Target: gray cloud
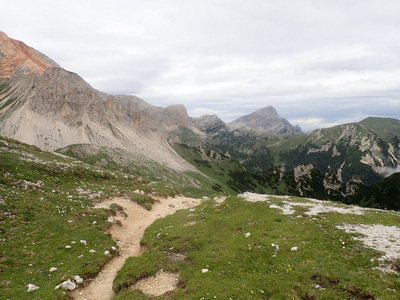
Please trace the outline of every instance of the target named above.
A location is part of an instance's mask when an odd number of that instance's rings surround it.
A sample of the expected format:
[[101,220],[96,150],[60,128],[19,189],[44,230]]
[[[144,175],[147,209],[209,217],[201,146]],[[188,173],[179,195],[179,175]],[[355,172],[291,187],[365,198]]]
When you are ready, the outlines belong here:
[[370,115],[399,118],[400,94],[397,83],[400,77],[399,0],[368,1],[258,0],[251,1],[209,0],[200,1],[162,0],[136,1],[121,0],[109,1],[102,0],[60,1],[43,0],[33,1],[14,0],[7,3],[7,9],[0,10],[0,28],[10,36],[23,41],[49,56],[65,68],[79,74],[97,89],[114,94],[136,94],[152,104],[165,106],[180,103],[186,104],[190,115],[197,116],[206,113],[215,113],[228,122],[264,106],[274,105],[281,116],[299,124],[306,130],[334,125],[340,122],[355,121]]

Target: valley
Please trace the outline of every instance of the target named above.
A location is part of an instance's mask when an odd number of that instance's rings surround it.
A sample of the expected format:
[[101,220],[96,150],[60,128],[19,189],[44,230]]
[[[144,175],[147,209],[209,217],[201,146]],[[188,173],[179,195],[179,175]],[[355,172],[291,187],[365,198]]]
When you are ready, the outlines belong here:
[[[133,95],[112,95],[96,90],[77,74],[66,70],[37,50],[0,32],[0,295],[6,299],[305,299],[400,299],[400,247],[398,241],[400,222],[400,119],[370,117],[358,122],[317,129],[307,133],[280,116],[274,107],[266,106],[227,124],[214,114],[192,119],[183,105],[155,106]],[[165,283],[164,287],[156,287],[158,283]]]

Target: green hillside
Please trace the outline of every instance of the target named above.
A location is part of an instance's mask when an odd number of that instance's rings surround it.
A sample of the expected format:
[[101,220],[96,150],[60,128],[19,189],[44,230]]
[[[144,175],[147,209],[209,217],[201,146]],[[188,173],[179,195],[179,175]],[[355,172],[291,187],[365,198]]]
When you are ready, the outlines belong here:
[[[94,276],[110,258],[102,253],[107,250],[115,254],[112,249],[117,245],[105,232],[110,223],[106,220],[110,216],[120,209],[116,206],[109,210],[103,209],[92,210],[93,204],[113,196],[125,196],[149,209],[154,200],[151,196],[134,193],[137,189],[166,196],[175,194],[176,190],[161,183],[154,184],[146,178],[100,169],[66,157],[44,151],[13,140],[0,137],[0,275],[0,294],[2,299],[63,299],[67,297],[61,290],[54,291],[55,286],[75,275],[85,278]],[[41,288],[34,293],[34,297],[26,292],[28,284],[35,284]],[[49,272],[51,267],[58,268],[57,272]],[[87,246],[79,241],[86,240]]]
[[[140,279],[151,276],[160,270],[179,273],[179,287],[158,299],[395,299],[400,295],[399,274],[399,258],[377,260],[381,254],[364,246],[361,242],[353,239],[357,234],[345,232],[337,227],[346,224],[381,224],[394,229],[398,225],[400,214],[391,211],[367,210],[359,215],[356,209],[333,203],[318,203],[323,212],[309,215],[313,201],[295,197],[271,196],[260,202],[247,202],[240,197],[232,196],[222,203],[206,200],[197,208],[179,211],[174,215],[158,220],[147,230],[142,242],[148,250],[140,257],[129,259],[114,280],[115,299],[156,299],[139,291],[131,290],[130,286]],[[272,183],[272,177],[257,177],[246,172],[240,164],[227,157],[181,145],[178,151],[204,173],[183,174],[191,179],[194,186],[181,184],[182,190],[163,182],[166,172],[146,177],[145,173],[160,169],[148,169],[143,174],[125,173],[112,164],[104,166],[113,170],[93,166],[59,154],[50,153],[6,138],[0,138],[0,232],[1,236],[0,293],[4,299],[68,299],[68,293],[54,287],[77,274],[85,280],[94,276],[111,257],[104,254],[105,250],[116,256],[115,243],[107,233],[108,218],[122,209],[118,204],[108,209],[92,209],[94,204],[115,195],[125,197],[150,209],[155,200],[151,195],[172,196],[179,192],[188,195],[234,194],[249,189],[260,192],[279,189],[282,194],[291,190],[295,181],[286,179]],[[397,174],[384,180],[386,185],[367,187],[388,196],[399,192],[391,187],[399,186]],[[28,293],[27,284],[39,286],[38,290]],[[392,273],[381,272],[378,266],[392,269]],[[281,210],[289,207],[292,213],[284,216]],[[95,165],[97,160],[92,156],[87,160]],[[342,210],[356,212],[343,215]],[[145,194],[137,194],[135,190],[141,190]],[[176,261],[170,257],[184,257]],[[275,178],[280,178],[276,171]]]
[[[280,198],[272,196],[262,202],[248,202],[239,197],[230,197],[221,204],[210,201],[204,202],[194,210],[182,211],[153,223],[147,230],[142,242],[149,249],[141,257],[131,257],[119,272],[114,282],[114,291],[118,294],[112,299],[155,299],[133,288],[135,283],[141,279],[153,276],[160,270],[179,274],[179,281],[175,290],[157,298],[163,299],[397,299],[400,295],[399,272],[399,260],[379,262],[380,255],[377,251],[367,248],[359,241],[352,239],[356,234],[347,233],[337,227],[349,223],[397,225],[400,215],[381,211],[365,211],[362,215],[338,213],[352,209],[344,205],[340,206],[332,203],[321,203],[324,213],[308,214],[312,206],[318,204],[299,198]],[[293,213],[283,216],[281,209],[292,202]],[[380,265],[396,269],[395,273],[384,272],[376,268]],[[181,257],[174,261],[173,257]]]

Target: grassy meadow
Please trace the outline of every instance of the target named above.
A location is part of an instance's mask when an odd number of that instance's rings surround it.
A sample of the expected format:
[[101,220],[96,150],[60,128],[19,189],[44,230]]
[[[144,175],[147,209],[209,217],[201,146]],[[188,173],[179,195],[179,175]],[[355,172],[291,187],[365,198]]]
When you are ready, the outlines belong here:
[[[119,208],[115,206],[110,209],[91,209],[94,203],[113,196],[122,196],[127,197],[148,209],[155,200],[151,195],[171,196],[177,193],[175,189],[151,182],[139,176],[134,176],[97,169],[64,156],[42,151],[37,148],[8,139],[0,138],[0,299],[65,299],[69,297],[62,289],[54,290],[55,286],[76,275],[86,279],[95,275],[111,257],[103,252],[108,251],[114,256],[116,244],[106,232],[109,225],[108,217],[116,213]],[[27,284],[33,284],[41,288],[33,292],[27,293]],[[138,189],[148,193],[144,195],[133,192]],[[50,268],[58,269],[51,273]]]
[[[282,198],[272,197],[269,202],[248,202],[236,196],[231,196],[223,203],[207,200],[196,208],[178,211],[173,215],[158,220],[147,229],[141,243],[147,248],[142,256],[129,258],[114,280],[115,299],[332,299],[400,299],[400,261],[392,261],[395,272],[388,273],[378,270],[380,252],[365,247],[350,234],[335,227],[342,224],[379,224],[400,226],[399,212],[371,210],[362,215],[323,213],[316,216],[307,216],[305,207],[295,206],[295,214],[283,215],[279,209],[270,206],[284,207]],[[54,287],[77,274],[85,280],[96,275],[105,263],[115,255],[115,243],[107,233],[109,217],[121,208],[113,205],[110,209],[92,209],[94,204],[113,196],[127,197],[150,210],[155,196],[172,196],[181,191],[139,174],[129,174],[97,168],[61,155],[47,152],[9,139],[0,138],[0,299],[69,299],[69,293]],[[138,280],[156,274],[160,270],[179,273],[178,288],[158,298],[130,288]],[[181,190],[187,195],[205,195],[217,192],[218,188],[210,186],[211,176],[208,180],[209,190],[201,188],[201,176],[195,179],[198,188],[184,186]],[[27,284],[35,284],[40,289],[27,293]],[[222,187],[232,192],[236,187],[232,185]],[[308,200],[293,197],[293,201],[304,202]],[[136,189],[143,191],[144,195],[136,193]]]
[[[132,291],[129,287],[141,278],[156,274],[160,270],[180,273],[178,288],[162,296],[157,299],[400,299],[400,281],[399,273],[385,273],[375,268],[379,265],[377,251],[364,247],[361,242],[353,239],[351,235],[335,227],[344,223],[354,223],[400,225],[399,213],[373,211],[360,215],[328,213],[311,216],[305,214],[305,207],[297,206],[293,215],[282,215],[279,209],[268,207],[272,204],[282,205],[282,198],[272,198],[269,203],[261,202],[251,203],[237,197],[230,197],[220,205],[210,200],[191,210],[181,210],[171,216],[158,220],[148,228],[141,243],[149,250],[140,257],[130,258],[118,274],[114,282],[115,299],[155,299],[155,297],[145,295],[139,290]],[[170,257],[185,257],[178,262]],[[296,197],[296,202],[302,201]]]

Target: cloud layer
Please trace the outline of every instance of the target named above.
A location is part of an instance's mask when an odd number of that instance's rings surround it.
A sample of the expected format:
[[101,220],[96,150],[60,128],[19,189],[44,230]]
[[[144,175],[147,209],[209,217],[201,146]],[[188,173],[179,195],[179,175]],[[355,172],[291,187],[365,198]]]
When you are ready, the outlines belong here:
[[134,94],[155,105],[185,104],[190,115],[217,114],[227,122],[267,105],[273,105],[280,115],[299,125],[305,130],[359,120],[370,115],[399,118],[400,98],[399,80],[400,76],[400,2],[394,0],[362,1],[273,0],[269,1],[213,0],[196,1],[168,0],[131,1],[125,0],[107,1],[103,0],[59,1],[44,0],[32,1],[15,0],[9,2],[6,9],[0,11],[0,29],[13,38],[21,40],[52,58],[66,69],[77,73],[99,90],[115,94]]

